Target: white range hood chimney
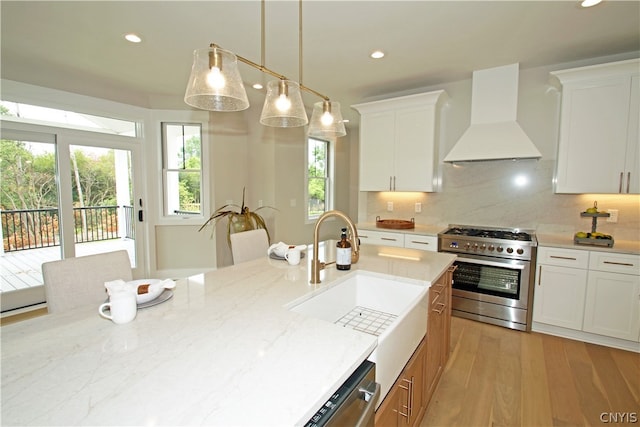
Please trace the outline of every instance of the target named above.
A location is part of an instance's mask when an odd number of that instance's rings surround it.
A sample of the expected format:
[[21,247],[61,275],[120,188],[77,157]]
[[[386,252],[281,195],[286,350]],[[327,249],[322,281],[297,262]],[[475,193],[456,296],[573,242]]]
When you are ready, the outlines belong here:
[[540,158],[541,154],[517,122],[518,81],[519,63],[489,69],[474,71],[472,85],[471,123],[469,127],[444,159],[445,162],[454,162],[533,158]]

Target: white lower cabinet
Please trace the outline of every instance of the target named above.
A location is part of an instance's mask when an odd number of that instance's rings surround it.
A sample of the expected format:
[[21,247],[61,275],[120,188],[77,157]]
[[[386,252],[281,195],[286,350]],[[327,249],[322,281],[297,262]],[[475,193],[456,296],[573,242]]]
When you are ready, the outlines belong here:
[[636,255],[606,252],[545,247],[539,247],[533,314],[534,330],[554,333],[572,338],[580,339],[605,345],[620,345],[625,348],[635,349],[640,347],[627,345],[622,342],[616,343],[612,339],[640,342],[640,256]]
[[389,232],[385,232],[369,230],[358,230],[358,236],[360,239],[360,244],[364,244],[381,245],[397,247],[404,247],[404,234],[400,233]]
[[540,322],[577,330],[581,330],[583,325],[584,310],[587,281],[587,270],[549,265],[539,265],[535,292],[533,320]]
[[588,280],[583,330],[589,332],[622,339],[638,341],[640,330],[640,276],[598,271],[590,271]]
[[437,236],[427,235],[420,235],[411,233],[393,232],[373,230],[362,229],[358,231],[361,244],[367,244],[409,248],[437,252]]

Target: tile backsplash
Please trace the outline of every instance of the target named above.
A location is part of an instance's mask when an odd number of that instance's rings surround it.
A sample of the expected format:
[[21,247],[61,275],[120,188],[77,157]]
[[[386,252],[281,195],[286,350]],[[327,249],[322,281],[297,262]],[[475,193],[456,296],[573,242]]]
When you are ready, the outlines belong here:
[[[366,212],[360,212],[359,221],[374,222],[377,216],[383,219],[415,219],[416,224],[435,225],[461,224],[534,229],[540,232],[570,232],[591,230],[591,219],[581,217],[580,213],[597,201],[599,210],[619,209],[618,223],[608,223],[604,217],[598,220],[598,231],[611,234],[617,239],[640,240],[640,195],[585,194],[575,195],[553,193],[554,160],[521,160],[508,161],[474,162],[442,165],[442,193],[360,192],[361,208],[366,206]],[[388,211],[388,202],[393,202],[393,211]],[[417,203],[421,203],[421,212],[415,212]]]

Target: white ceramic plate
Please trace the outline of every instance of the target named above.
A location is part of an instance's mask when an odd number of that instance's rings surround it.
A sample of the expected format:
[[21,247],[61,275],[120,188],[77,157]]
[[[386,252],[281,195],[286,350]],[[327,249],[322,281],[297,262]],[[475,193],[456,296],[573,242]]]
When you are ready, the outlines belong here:
[[163,287],[162,291],[164,291],[156,298],[152,300],[145,303],[138,303],[138,309],[141,309],[157,305],[158,304],[162,303],[170,299],[173,295],[173,291],[169,289],[164,289]]
[[[136,294],[137,303],[140,304],[146,303],[155,299],[159,297],[165,288],[157,286],[155,287],[149,286],[149,292],[145,294]],[[158,279],[141,279],[127,282],[127,285],[133,287],[137,290],[140,285],[147,284],[151,285],[158,284],[162,281]]]

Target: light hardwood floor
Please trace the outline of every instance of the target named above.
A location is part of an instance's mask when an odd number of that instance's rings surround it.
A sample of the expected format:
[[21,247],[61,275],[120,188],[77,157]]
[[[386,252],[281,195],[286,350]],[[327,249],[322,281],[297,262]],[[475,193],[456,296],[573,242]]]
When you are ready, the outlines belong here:
[[[638,426],[640,422],[640,354],[604,347],[533,332],[526,333],[454,317],[452,322],[450,359],[420,427],[435,426],[576,426],[615,425]],[[611,422],[617,415],[618,423]]]

